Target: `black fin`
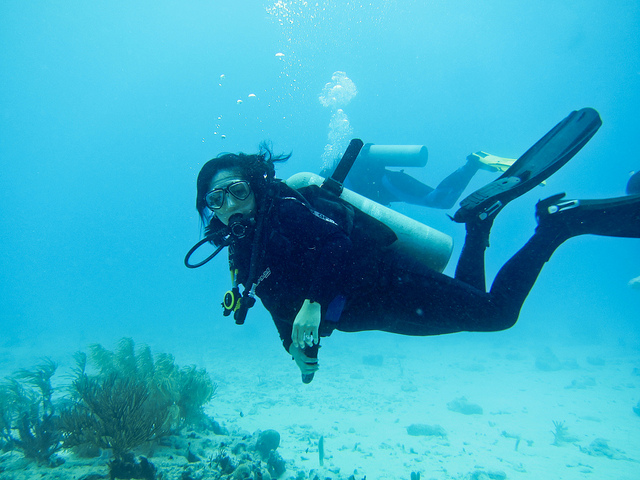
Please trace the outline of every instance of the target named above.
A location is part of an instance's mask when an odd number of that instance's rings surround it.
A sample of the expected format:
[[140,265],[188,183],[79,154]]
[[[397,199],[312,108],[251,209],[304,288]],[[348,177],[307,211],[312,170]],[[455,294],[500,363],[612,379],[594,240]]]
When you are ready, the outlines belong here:
[[453,217],[454,221],[464,223],[477,217],[482,220],[494,215],[509,202],[528,191],[545,180],[567,163],[592,137],[603,123],[597,111],[591,108],[585,108],[573,112],[559,123],[527,151],[508,169],[499,178],[465,198],[460,204],[460,208]]

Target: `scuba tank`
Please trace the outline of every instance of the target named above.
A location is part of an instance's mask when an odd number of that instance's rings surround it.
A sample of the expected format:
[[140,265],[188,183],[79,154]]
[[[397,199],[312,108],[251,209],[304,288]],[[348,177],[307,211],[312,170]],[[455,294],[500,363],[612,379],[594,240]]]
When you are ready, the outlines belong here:
[[[450,236],[345,188],[338,197],[386,225],[396,234],[397,240],[388,248],[403,262],[413,263],[419,262],[434,270],[441,272],[445,269],[451,256],[453,248],[453,241]],[[291,176],[286,180],[286,184],[296,189],[311,185],[321,186],[325,179],[319,175],[308,172],[301,172]]]
[[425,167],[428,159],[428,150],[426,146],[422,145],[387,145],[365,144],[359,153],[358,158],[369,164],[375,164],[387,167]]

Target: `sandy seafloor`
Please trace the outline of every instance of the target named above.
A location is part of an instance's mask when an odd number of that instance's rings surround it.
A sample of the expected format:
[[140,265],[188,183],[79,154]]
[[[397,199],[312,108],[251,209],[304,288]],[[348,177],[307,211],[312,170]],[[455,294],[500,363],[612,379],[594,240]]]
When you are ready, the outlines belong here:
[[[640,479],[640,417],[633,410],[640,399],[640,353],[635,349],[618,346],[555,346],[551,349],[563,365],[559,371],[543,371],[535,365],[545,346],[524,344],[511,334],[471,334],[426,338],[409,338],[377,333],[355,334],[334,334],[321,350],[321,369],[310,386],[301,384],[297,369],[278,344],[250,337],[240,345],[231,342],[203,351],[172,351],[178,364],[194,363],[207,368],[218,385],[217,393],[206,411],[235,435],[252,434],[258,430],[275,429],[282,435],[278,452],[287,462],[287,472],[280,478],[328,478],[409,479],[412,472],[420,472],[420,479]],[[108,457],[82,462],[63,452],[67,463],[55,469],[37,468],[23,461],[16,452],[3,455],[1,479],[53,478],[68,479],[92,478],[88,474],[106,474]],[[184,455],[186,440],[172,442],[183,450],[156,449],[145,452],[166,478],[179,479],[188,466],[206,477],[206,466],[189,465]],[[407,426],[414,424],[441,425],[447,437],[408,435]],[[462,397],[483,408],[482,414],[464,414],[450,410],[446,404]],[[223,438],[209,433],[211,442],[198,441],[201,446],[192,449],[204,459],[212,456]],[[2,350],[4,368],[33,353],[17,347]],[[572,441],[554,446],[554,421],[563,422]],[[325,466],[319,468],[318,439],[324,436]],[[372,355],[383,364],[373,366],[365,357]]]

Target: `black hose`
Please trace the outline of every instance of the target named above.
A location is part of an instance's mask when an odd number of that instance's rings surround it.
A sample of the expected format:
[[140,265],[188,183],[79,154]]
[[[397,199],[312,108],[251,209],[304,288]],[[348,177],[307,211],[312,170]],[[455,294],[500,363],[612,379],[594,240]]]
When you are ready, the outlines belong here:
[[190,258],[195,252],[199,248],[206,243],[212,241],[214,235],[210,235],[205,237],[198,242],[189,250],[184,259],[184,263],[187,268],[194,269],[199,267],[207,263],[211,260],[227,245],[225,244],[219,246],[212,254],[202,261],[195,264],[189,262]]

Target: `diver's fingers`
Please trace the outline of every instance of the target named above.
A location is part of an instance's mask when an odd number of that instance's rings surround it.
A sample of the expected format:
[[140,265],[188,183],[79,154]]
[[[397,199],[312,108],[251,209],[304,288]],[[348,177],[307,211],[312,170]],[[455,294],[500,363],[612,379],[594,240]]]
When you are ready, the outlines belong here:
[[292,336],[291,336],[294,346],[301,348],[304,347],[302,328],[294,323],[292,331]]

